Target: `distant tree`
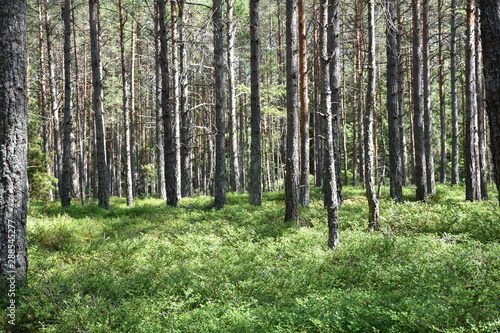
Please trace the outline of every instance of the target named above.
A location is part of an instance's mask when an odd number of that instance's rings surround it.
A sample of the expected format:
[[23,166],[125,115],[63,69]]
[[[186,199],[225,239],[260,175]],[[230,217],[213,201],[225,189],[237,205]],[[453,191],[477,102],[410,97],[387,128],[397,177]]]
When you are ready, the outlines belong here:
[[440,165],[440,183],[446,183],[447,165],[447,122],[446,107],[445,84],[444,64],[443,43],[444,45],[443,38],[443,0],[438,0],[438,41],[439,45],[438,54],[439,72],[439,76],[440,118],[440,145],[441,143],[440,152],[441,156]]
[[259,0],[250,0],[250,28],[251,50],[251,152],[250,173],[249,196],[250,205],[262,206],[262,185],[261,128],[261,112],[260,89],[260,32],[259,9]]
[[27,164],[28,136],[27,126],[28,122],[27,102],[26,63],[27,46],[26,39],[26,1],[22,0],[0,1],[0,39],[2,47],[0,47],[0,199],[0,272],[0,293],[5,296],[8,283],[6,279],[14,276],[19,286],[27,284],[28,259],[26,230],[28,195]]
[[491,147],[495,181],[497,189],[500,193],[500,93],[500,71],[498,71],[498,65],[500,61],[500,50],[497,45],[500,45],[500,2],[493,0],[479,0],[479,6],[481,13],[481,35],[483,55],[486,95],[486,107],[489,118],[491,141]]
[[214,87],[215,91],[215,113],[216,133],[215,156],[214,196],[214,208],[221,209],[227,204],[226,189],[227,178],[226,173],[225,157],[226,153],[225,144],[225,95],[224,72],[224,58],[223,35],[222,6],[222,0],[213,0],[213,17],[214,39],[214,69],[215,83]]
[[93,104],[95,124],[96,150],[97,156],[95,156],[98,178],[98,193],[99,205],[105,209],[109,209],[109,178],[106,154],[105,135],[103,109],[103,96],[101,76],[100,53],[100,47],[98,27],[98,18],[97,13],[99,5],[99,0],[89,0],[89,19],[91,43],[92,72],[93,92]]
[[284,221],[287,222],[297,223],[299,218],[299,197],[298,193],[299,189],[299,170],[298,147],[298,45],[297,0],[288,0],[286,3],[286,47],[287,105],[286,154],[285,196],[286,208]]

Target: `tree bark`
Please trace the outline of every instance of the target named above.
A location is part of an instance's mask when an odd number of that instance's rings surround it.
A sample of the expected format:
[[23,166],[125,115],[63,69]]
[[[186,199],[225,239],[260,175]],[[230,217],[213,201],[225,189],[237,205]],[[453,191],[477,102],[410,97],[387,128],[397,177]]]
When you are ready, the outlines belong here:
[[465,116],[466,120],[464,153],[465,157],[465,168],[466,200],[473,201],[479,200],[480,196],[480,186],[477,167],[478,150],[477,143],[477,101],[476,96],[475,41],[475,29],[474,4],[472,0],[467,0],[467,20],[466,43],[466,95]]
[[476,8],[475,24],[476,24],[475,44],[476,52],[476,85],[477,107],[477,121],[478,143],[478,165],[480,192],[479,194],[480,200],[488,200],[487,181],[487,170],[486,147],[484,102],[483,91],[484,86],[483,83],[483,70],[481,37],[480,20],[480,9]]
[[398,81],[397,83],[398,69],[397,35],[396,20],[396,0],[388,0],[386,4],[387,8],[386,41],[387,63],[387,107],[389,132],[390,178],[390,196],[397,202],[403,201],[402,192],[402,177],[401,172],[402,168],[401,161],[400,133],[399,122],[398,95]]
[[444,64],[443,47],[442,16],[442,12],[443,0],[438,0],[438,39],[439,47],[438,51],[439,69],[439,86],[440,108],[440,130],[441,128],[440,141],[441,147],[440,151],[441,155],[440,166],[440,183],[446,183],[447,163],[447,125],[446,108],[445,85]]
[[405,93],[403,66],[403,40],[403,27],[401,10],[402,2],[397,1],[396,7],[397,23],[397,38],[398,70],[398,104],[399,116],[398,120],[399,124],[399,130],[401,162],[401,169],[402,185],[406,187],[409,185],[408,174],[408,157],[406,145],[405,111],[404,99]]
[[451,27],[450,44],[450,51],[451,91],[451,103],[452,125],[452,170],[451,185],[459,185],[459,141],[458,118],[457,95],[457,91],[456,84],[457,80],[456,49],[456,0],[451,0],[451,16],[450,23]]
[[239,178],[240,178],[238,158],[237,132],[236,129],[237,125],[236,114],[235,85],[234,43],[235,35],[235,31],[233,19],[233,0],[227,0],[227,39],[228,43],[227,48],[227,58],[228,80],[228,105],[229,127],[230,166],[230,184],[232,191],[240,191],[240,183]]
[[340,120],[341,98],[341,82],[340,73],[341,69],[340,52],[340,30],[339,26],[340,22],[339,11],[339,0],[330,1],[329,10],[329,18],[328,33],[330,38],[328,38],[328,53],[330,57],[330,64],[329,68],[330,72],[331,105],[332,123],[332,130],[334,150],[336,186],[337,190],[337,198],[340,210],[342,203],[342,181],[341,177],[342,163],[341,140]]
[[375,75],[376,71],[376,63],[375,56],[376,52],[375,37],[375,0],[369,0],[369,21],[368,64],[367,68],[368,74],[368,82],[366,102],[366,111],[364,115],[364,139],[365,161],[365,177],[366,193],[368,201],[369,211],[369,228],[372,230],[379,230],[379,203],[375,193],[374,160],[373,125],[373,120],[376,83]]
[[420,0],[416,0],[412,2],[413,18],[413,67],[412,88],[414,112],[413,128],[415,152],[415,178],[414,182],[416,185],[416,200],[427,202],[427,190],[426,157],[425,145],[424,122],[424,116],[422,108],[422,62],[421,37]]
[[[62,183],[60,187],[61,191],[61,203],[63,207],[69,207],[71,203],[71,198],[73,194],[73,189],[78,187],[78,176],[74,177],[76,167],[75,158],[75,144],[73,118],[71,84],[71,31],[70,0],[65,0],[63,8],[64,34],[64,80],[65,84],[64,89],[65,93],[64,100],[64,138],[63,161]],[[76,180],[76,186],[74,183]]]
[[300,106],[300,128],[301,146],[300,187],[299,199],[301,206],[309,207],[310,197],[309,168],[309,98],[307,52],[306,27],[305,0],[298,0],[298,13],[299,17],[298,22],[299,66],[299,72]]
[[260,33],[259,10],[259,0],[250,0],[250,28],[251,50],[251,155],[250,172],[249,195],[249,201],[251,205],[262,206],[262,179],[261,134],[261,113],[260,90]]
[[226,183],[227,179],[225,161],[226,150],[225,145],[225,95],[224,72],[224,59],[223,36],[222,7],[222,0],[213,0],[213,5],[214,51],[215,85],[215,109],[216,135],[215,158],[214,197],[214,206],[217,210],[221,209],[227,204],[226,189]]
[[500,193],[500,97],[500,71],[498,65],[500,58],[500,52],[498,48],[500,44],[500,2],[493,0],[480,0],[479,3],[481,14],[481,35],[483,54],[484,73],[485,77],[486,103],[490,126],[491,146],[494,176],[497,189]]
[[98,193],[99,205],[105,209],[109,209],[109,180],[108,167],[106,157],[105,135],[103,111],[103,97],[100,67],[100,53],[99,36],[97,28],[97,12],[99,5],[99,0],[89,0],[89,19],[91,42],[92,74],[93,86],[93,105],[95,118],[96,136],[96,164],[98,172]]
[[160,44],[160,32],[158,2],[155,0],[155,102],[156,112],[155,116],[156,120],[156,142],[158,178],[158,188],[159,198],[162,200],[166,200],[165,174],[165,160],[163,136],[163,124],[162,122],[163,116],[161,96],[161,75],[160,52],[161,45]]
[[165,9],[165,0],[158,0],[158,1],[161,47],[160,56],[160,61],[162,81],[162,101],[164,136],[164,150],[166,184],[167,204],[169,206],[176,207],[178,202],[177,183],[178,179],[175,170],[174,136],[172,126],[172,119],[171,108],[169,98],[169,83],[168,46],[168,42],[166,26]]
[[27,102],[26,57],[27,52],[26,33],[26,1],[22,0],[0,1],[0,132],[0,227],[2,231],[0,235],[0,289],[3,294],[7,294],[8,286],[14,282],[19,287],[27,285],[28,258],[26,225],[27,219],[28,191],[27,166],[28,134],[27,126],[28,122]]
[[119,0],[120,32],[120,41],[122,76],[122,92],[124,123],[125,145],[125,169],[126,199],[128,207],[133,207],[134,204],[133,199],[132,176],[132,167],[130,145],[130,119],[129,100],[127,82],[127,70],[125,52],[125,22],[123,10],[123,0]]
[[430,72],[430,51],[429,40],[430,36],[429,29],[429,0],[423,0],[423,30],[422,37],[423,59],[423,84],[424,106],[424,133],[425,145],[426,169],[427,191],[429,195],[434,195],[436,191],[435,186],[434,161],[432,127],[432,114],[431,95]]
[[181,158],[181,195],[184,197],[190,197],[193,193],[193,172],[191,152],[192,138],[193,131],[191,127],[191,113],[189,109],[188,100],[189,93],[188,78],[187,49],[186,33],[185,29],[187,17],[184,14],[184,0],[178,0],[179,18],[180,23],[178,27],[179,33],[179,51],[180,73],[180,101],[179,110],[181,118],[180,140]]
[[[329,68],[330,60],[328,54],[328,23],[334,23],[328,20],[328,0],[320,0],[320,36],[319,41],[320,47],[321,67],[322,95],[322,108],[325,126],[324,131],[325,150],[324,169],[324,184],[325,206],[328,216],[328,246],[331,250],[339,245],[339,228],[338,209],[339,201],[337,197],[336,177],[335,168],[335,156],[333,138],[333,119],[331,111],[332,104],[331,99],[330,69]],[[338,0],[330,1],[330,6],[336,6],[336,11],[338,11]],[[338,20],[338,16],[332,16],[330,20]]]
[[297,0],[290,0],[286,2],[286,20],[287,24],[286,33],[286,40],[287,94],[287,119],[286,142],[286,164],[285,187],[285,194],[286,208],[284,221],[287,222],[297,223],[299,216],[299,199],[298,195],[299,187],[299,170],[298,147],[298,40],[297,7]]

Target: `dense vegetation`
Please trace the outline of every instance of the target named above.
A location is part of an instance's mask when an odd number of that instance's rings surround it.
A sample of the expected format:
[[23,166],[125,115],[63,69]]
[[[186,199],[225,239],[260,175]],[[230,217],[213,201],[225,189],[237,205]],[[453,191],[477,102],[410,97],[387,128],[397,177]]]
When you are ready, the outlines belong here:
[[[262,208],[248,205],[248,194],[228,193],[228,205],[219,211],[213,210],[213,198],[205,196],[183,199],[177,208],[165,208],[164,201],[156,199],[137,200],[134,208],[128,208],[124,199],[113,198],[110,210],[105,212],[94,200],[84,207],[75,204],[65,210],[59,203],[32,201],[28,221],[29,253],[29,289],[22,292],[16,314],[16,330],[24,332],[328,332],[414,332],[431,331],[454,332],[497,332],[500,328],[500,214],[496,201],[468,202],[464,201],[464,187],[437,185],[437,193],[428,204],[414,202],[415,189],[411,187],[404,189],[405,202],[397,205],[387,198],[381,200],[381,232],[367,232],[368,209],[364,190],[360,187],[343,187],[344,202],[340,214],[341,243],[334,251],[328,250],[326,242],[326,217],[320,188],[312,188],[311,207],[300,211],[301,226],[282,223],[284,208],[284,192],[264,192]],[[0,312],[0,328],[8,330],[6,311]]]

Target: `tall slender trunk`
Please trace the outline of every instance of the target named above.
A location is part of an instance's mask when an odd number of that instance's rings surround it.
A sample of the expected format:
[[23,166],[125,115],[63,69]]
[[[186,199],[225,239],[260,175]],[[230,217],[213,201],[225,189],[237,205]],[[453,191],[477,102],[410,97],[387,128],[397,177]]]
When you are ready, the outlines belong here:
[[96,138],[96,164],[98,172],[98,193],[99,205],[105,209],[109,209],[109,177],[106,157],[105,134],[103,111],[103,95],[100,68],[100,48],[99,35],[97,27],[99,0],[89,0],[89,18],[91,42],[92,73],[93,87],[93,105],[95,118]]
[[415,150],[415,183],[417,187],[416,192],[416,200],[427,202],[427,187],[426,160],[424,125],[424,116],[422,108],[422,53],[421,44],[422,38],[420,13],[421,15],[420,0],[416,0],[412,2],[413,16],[413,69],[412,86],[414,113],[413,129]]
[[379,204],[375,190],[374,150],[373,135],[373,120],[376,84],[375,74],[376,72],[376,61],[375,56],[376,52],[375,37],[375,0],[369,0],[369,25],[368,30],[369,34],[368,51],[368,64],[367,68],[368,74],[368,82],[366,102],[366,111],[364,115],[364,138],[365,160],[365,175],[366,193],[368,201],[369,211],[369,226],[371,230],[379,230]]
[[299,199],[298,195],[299,187],[299,173],[298,142],[298,45],[297,0],[288,0],[286,3],[286,47],[287,85],[287,119],[286,142],[286,164],[285,193],[286,209],[284,222],[288,222],[297,223],[299,216]]
[[178,180],[175,172],[174,137],[172,126],[172,117],[169,99],[169,75],[168,52],[168,42],[166,26],[165,9],[165,0],[158,0],[158,1],[161,47],[160,58],[162,81],[162,103],[163,115],[165,158],[165,171],[166,183],[167,205],[170,206],[176,207],[178,202],[177,183]]
[[476,94],[475,43],[475,19],[474,15],[475,7],[473,0],[467,0],[466,6],[467,10],[466,52],[466,80],[465,84],[466,88],[465,123],[466,121],[465,132],[465,143],[464,147],[465,163],[465,169],[466,199],[472,201],[480,200],[480,186],[477,167],[478,150],[477,143],[477,103]]
[[331,105],[332,123],[332,130],[334,150],[336,186],[337,190],[337,199],[339,202],[339,209],[341,208],[342,202],[342,181],[341,177],[342,163],[341,140],[340,120],[341,98],[341,83],[340,72],[341,68],[340,55],[340,23],[339,0],[330,1],[329,10],[329,17],[328,34],[330,38],[328,38],[328,53],[330,56],[330,64],[329,68],[330,72]]
[[78,177],[76,172],[75,153],[75,144],[73,118],[71,84],[71,31],[70,0],[65,0],[63,10],[64,32],[64,78],[65,84],[64,89],[65,93],[64,100],[64,139],[63,162],[62,184],[60,188],[61,190],[61,204],[65,207],[69,207],[71,203],[71,198],[74,194],[73,189],[78,188]]
[[123,10],[123,0],[119,0],[120,32],[120,41],[122,76],[122,94],[124,122],[125,146],[125,164],[126,198],[128,207],[133,207],[134,203],[133,201],[132,178],[132,166],[130,146],[130,116],[129,101],[127,81],[127,67],[125,53],[125,22]]
[[163,135],[163,126],[162,122],[163,116],[161,94],[161,75],[160,52],[161,45],[160,44],[160,36],[159,13],[157,0],[155,3],[155,99],[156,115],[155,113],[156,121],[156,140],[158,179],[158,188],[159,198],[162,200],[166,200],[165,174],[165,161]]
[[456,0],[451,0],[451,16],[450,23],[451,27],[450,44],[450,51],[451,91],[451,104],[452,126],[452,172],[451,185],[459,185],[459,143],[458,139],[459,135],[458,122],[457,93],[457,89],[456,84],[457,80],[456,49]]
[[0,175],[0,195],[1,199],[0,220],[0,269],[0,290],[7,290],[7,279],[15,278],[17,287],[27,286],[28,259],[26,223],[27,219],[28,191],[27,166],[28,134],[27,126],[28,122],[27,101],[27,68],[26,57],[27,53],[26,30],[26,1],[20,0],[0,1],[0,32],[2,43],[0,50]]
[[397,34],[396,17],[396,0],[388,0],[386,4],[387,5],[386,41],[387,63],[387,107],[389,132],[390,178],[390,196],[397,202],[403,201],[402,192],[401,158],[400,135],[399,121],[398,98],[398,81],[397,83],[398,69]]
[[397,67],[398,83],[398,104],[399,116],[398,120],[399,124],[400,139],[401,169],[402,185],[406,187],[409,185],[408,174],[408,157],[406,145],[405,111],[404,97],[405,95],[404,76],[403,67],[403,38],[403,28],[401,8],[402,4],[398,0],[396,4],[397,26],[397,45],[398,63]]
[[230,168],[230,184],[232,191],[240,191],[239,173],[237,135],[236,126],[237,128],[236,111],[235,88],[234,40],[235,38],[235,31],[233,19],[233,0],[228,0],[227,3],[227,51],[228,88],[228,106],[229,128]]
[[62,155],[59,114],[57,103],[57,92],[55,68],[55,62],[53,53],[52,32],[52,28],[51,19],[49,11],[49,1],[45,0],[45,23],[48,61],[49,67],[49,77],[50,99],[50,113],[53,118],[53,141],[55,151],[54,160],[54,176],[59,179],[58,190],[55,194],[56,201],[60,192],[62,184]]
[[440,141],[441,147],[440,151],[441,155],[440,166],[440,183],[446,183],[447,163],[447,135],[446,108],[445,85],[444,64],[443,47],[442,16],[442,12],[443,0],[438,0],[438,39],[439,47],[438,51],[439,69],[439,86],[440,108],[440,130],[441,128]]
[[490,130],[491,148],[495,182],[498,191],[500,192],[500,114],[498,111],[500,107],[500,73],[498,70],[498,64],[500,60],[500,52],[498,48],[500,44],[500,2],[493,0],[480,0],[479,3],[481,14],[481,36],[483,55],[485,81],[487,110],[489,118]]
[[[80,87],[79,74],[80,76],[79,68],[76,35],[76,28],[74,10],[74,3],[73,3],[71,15],[72,15],[73,33],[73,45],[75,57],[75,82],[76,90],[75,88],[76,103],[75,108],[77,116],[77,131],[79,151],[79,161],[78,165],[80,194],[82,207],[86,202],[86,180],[87,176],[86,163],[86,146],[84,138],[85,134],[85,120],[86,122],[85,105],[82,109],[82,100],[80,91]],[[85,99],[84,94],[82,99]]]
[[[324,184],[325,206],[328,216],[328,247],[332,249],[339,245],[339,224],[338,211],[339,201],[337,197],[336,177],[335,168],[335,156],[333,138],[333,119],[331,111],[332,104],[331,99],[330,69],[329,68],[330,60],[328,56],[328,4],[328,0],[320,0],[320,36],[319,41],[320,45],[321,67],[322,93],[322,103],[325,126],[324,131],[325,144],[324,177]],[[335,11],[338,11],[338,0],[330,1],[330,6],[336,6]],[[334,16],[330,18],[337,21],[339,16]]]
[[[40,105],[42,120],[43,138],[44,138],[43,142],[44,152],[46,158],[47,164],[46,166],[48,175],[51,176],[52,174],[52,168],[49,162],[50,160],[50,132],[49,115],[47,112],[46,72],[45,59],[45,52],[43,34],[43,16],[41,0],[37,0],[38,8],[39,30],[39,40],[40,62],[39,90],[40,98]],[[50,189],[49,194],[50,201],[54,201],[54,194],[52,189]]]
[[188,83],[187,45],[187,40],[185,28],[187,21],[187,17],[184,13],[184,0],[178,0],[179,16],[179,21],[180,23],[178,27],[179,33],[179,45],[180,79],[180,102],[179,109],[181,120],[180,138],[181,162],[181,195],[184,197],[190,197],[193,193],[193,173],[191,152],[192,139],[193,131],[191,127],[191,111],[189,110],[188,99],[189,90]]
[[487,170],[486,147],[485,124],[485,117],[483,98],[483,70],[481,37],[480,20],[480,9],[476,8],[475,24],[476,24],[475,44],[476,52],[476,84],[477,106],[477,113],[478,151],[478,166],[480,186],[480,200],[488,200],[487,181]]
[[[320,55],[318,50],[319,42],[319,27],[317,23],[314,26],[313,41],[314,46],[313,50],[314,54],[314,73],[315,71],[314,79],[315,100],[314,109],[314,139],[315,179],[315,187],[323,187],[324,143],[322,140],[323,132],[322,134],[323,123],[321,97],[320,62]],[[315,22],[317,22],[318,12],[316,2],[316,0],[314,0],[313,7]]]
[[225,95],[224,72],[223,26],[222,17],[222,0],[213,0],[213,8],[214,12],[213,17],[214,39],[215,90],[215,112],[216,134],[215,161],[214,194],[214,208],[221,209],[227,204],[226,189],[226,183],[227,179],[225,161],[226,150],[225,145]]
[[430,37],[429,28],[429,0],[423,0],[423,29],[422,33],[423,65],[423,86],[424,108],[424,132],[425,146],[426,168],[427,191],[429,195],[434,195],[436,191],[435,186],[434,161],[432,127],[432,114],[431,95],[430,72],[430,50],[429,41]]
[[299,71],[300,107],[300,131],[301,145],[300,186],[299,201],[302,206],[308,207],[310,202],[309,163],[309,98],[307,52],[306,27],[305,0],[298,0],[298,13],[299,17],[298,22],[299,66]]
[[249,196],[250,205],[262,206],[262,185],[261,128],[260,88],[260,37],[259,0],[250,0],[250,27],[251,49],[251,154],[250,173]]
[[181,194],[181,165],[180,142],[180,121],[179,112],[180,108],[179,106],[180,102],[179,87],[179,68],[178,53],[177,38],[178,40],[177,31],[177,5],[176,0],[171,0],[171,8],[172,32],[172,74],[172,88],[173,96],[172,100],[173,104],[173,122],[174,148],[175,170],[177,182],[176,184],[177,188],[177,194],[180,200]]

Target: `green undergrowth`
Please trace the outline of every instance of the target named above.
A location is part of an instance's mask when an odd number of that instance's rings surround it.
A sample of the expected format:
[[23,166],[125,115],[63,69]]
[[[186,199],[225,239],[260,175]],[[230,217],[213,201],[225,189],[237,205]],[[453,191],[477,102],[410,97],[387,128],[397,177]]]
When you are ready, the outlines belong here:
[[262,208],[248,205],[248,195],[228,193],[228,206],[219,211],[214,210],[212,197],[184,198],[177,208],[166,208],[165,203],[156,199],[136,200],[134,208],[127,208],[124,199],[112,198],[110,211],[101,210],[93,201],[83,208],[77,203],[64,210],[58,203],[32,202],[28,222],[29,250],[29,288],[18,293],[15,326],[10,327],[5,310],[0,311],[0,329],[24,332],[498,332],[500,328],[500,211],[497,200],[472,203],[464,201],[464,188],[438,185],[437,194],[426,204],[413,202],[414,188],[404,189],[405,203],[395,204],[385,197],[388,189],[382,190],[380,233],[366,231],[368,210],[363,188],[346,186],[343,190],[344,201],[340,215],[340,246],[332,251],[327,248],[326,214],[320,189],[313,187],[311,206],[300,210],[300,225],[284,224],[284,192],[265,193]]

